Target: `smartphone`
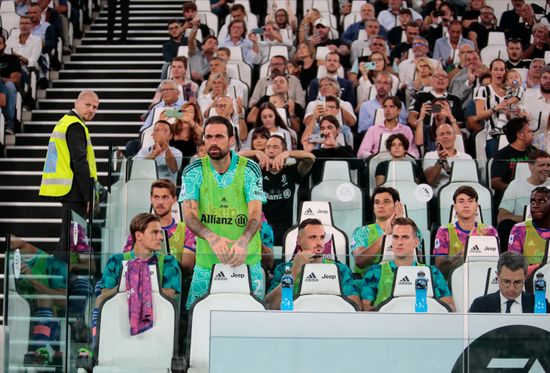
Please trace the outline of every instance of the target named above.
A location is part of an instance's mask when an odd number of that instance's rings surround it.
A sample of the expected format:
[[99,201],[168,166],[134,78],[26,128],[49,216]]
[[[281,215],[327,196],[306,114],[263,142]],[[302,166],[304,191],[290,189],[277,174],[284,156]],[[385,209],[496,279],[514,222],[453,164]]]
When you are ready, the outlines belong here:
[[437,113],[441,112],[441,105],[439,104],[434,104],[432,108],[432,113]]
[[308,139],[309,143],[315,143],[319,144],[324,143],[325,139],[324,135],[320,133],[316,134],[314,134],[310,135]]
[[251,33],[259,35],[263,35],[264,34],[264,30],[261,28],[255,28],[251,30]]
[[437,150],[439,151],[443,150],[443,145],[442,147],[441,143],[437,143]]
[[376,66],[375,62],[366,62],[364,65],[365,69],[370,70],[375,70],[376,68]]
[[183,118],[183,112],[181,109],[173,108],[169,108],[171,109],[166,109],[163,114],[168,118],[175,118],[179,119]]

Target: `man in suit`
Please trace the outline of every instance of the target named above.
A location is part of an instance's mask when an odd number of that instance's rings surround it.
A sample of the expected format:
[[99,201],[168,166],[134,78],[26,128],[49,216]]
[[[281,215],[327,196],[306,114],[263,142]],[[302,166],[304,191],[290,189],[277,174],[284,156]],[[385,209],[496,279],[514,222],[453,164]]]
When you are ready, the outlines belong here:
[[[523,288],[527,275],[527,262],[524,256],[515,252],[509,251],[502,253],[497,264],[497,272],[499,287],[499,291],[475,299],[468,312],[516,313],[534,313],[534,294],[523,292]],[[547,300],[547,313],[550,313],[550,305]]]

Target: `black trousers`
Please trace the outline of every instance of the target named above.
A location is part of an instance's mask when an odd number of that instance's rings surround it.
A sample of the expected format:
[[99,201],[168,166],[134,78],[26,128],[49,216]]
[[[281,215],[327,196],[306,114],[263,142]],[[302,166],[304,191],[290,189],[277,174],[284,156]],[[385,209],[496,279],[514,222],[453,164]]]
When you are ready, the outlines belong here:
[[57,251],[59,256],[65,258],[66,254],[70,249],[70,246],[68,240],[69,226],[71,219],[69,216],[69,212],[74,212],[78,214],[85,219],[89,216],[86,210],[87,207],[85,202],[62,202],[62,222],[60,238],[58,249]]
[[107,38],[108,41],[112,41],[114,36],[114,32],[116,19],[115,19],[117,4],[119,4],[121,20],[121,30],[120,39],[124,41],[127,37],[128,30],[129,10],[129,6],[130,0],[108,0],[108,15]]

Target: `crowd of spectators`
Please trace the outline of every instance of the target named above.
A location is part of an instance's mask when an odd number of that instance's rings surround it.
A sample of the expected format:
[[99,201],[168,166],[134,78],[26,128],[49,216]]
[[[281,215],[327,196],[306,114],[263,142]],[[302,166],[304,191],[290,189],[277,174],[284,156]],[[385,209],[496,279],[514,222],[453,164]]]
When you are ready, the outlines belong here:
[[[544,61],[550,51],[550,25],[542,9],[523,0],[510,0],[510,10],[497,13],[491,1],[470,0],[462,4],[438,0],[405,6],[401,0],[379,0],[353,5],[348,1],[331,2],[333,13],[323,7],[307,9],[288,1],[273,1],[273,8],[221,1],[211,5],[218,20],[213,24],[193,2],[184,2],[181,19],[175,18],[167,23],[169,39],[162,45],[164,64],[161,82],[140,130],[142,136],[154,136],[154,144],[140,150],[137,139],[126,146],[126,156],[156,158],[160,176],[181,184],[179,176],[193,153],[204,154],[201,124],[210,117],[223,116],[234,125],[235,139],[232,152],[256,160],[262,170],[266,201],[262,211],[273,230],[273,244],[281,245],[285,231],[291,227],[296,189],[300,198],[308,198],[309,186],[322,180],[324,159],[347,159],[351,169],[358,170],[358,185],[368,187],[368,163],[373,155],[387,152],[386,160],[376,166],[375,193],[369,197],[373,224],[364,227],[358,222],[352,245],[356,274],[364,274],[380,254],[381,236],[391,233],[393,219],[404,216],[398,192],[384,185],[390,160],[410,160],[415,183],[428,183],[437,199],[438,190],[450,181],[454,161],[476,159],[480,168],[490,168],[487,186],[494,190],[494,214],[498,216],[498,229],[472,221],[472,205],[477,209],[477,191],[468,189],[454,196],[454,205],[459,216],[456,224],[431,218],[430,223],[443,227],[432,237],[418,237],[419,242],[435,239],[434,253],[452,259],[435,261],[445,276],[462,252],[465,239],[470,234],[499,235],[502,249],[506,251],[511,231],[524,221],[523,208],[530,203],[532,189],[549,185],[548,124],[550,101],[550,67]],[[528,162],[531,175],[526,180],[513,178],[517,162]],[[166,123],[172,124],[172,133],[160,141],[157,127],[164,128]],[[534,227],[539,237],[545,236],[545,223]],[[166,158],[181,153],[184,161],[168,162]],[[492,47],[500,50],[498,54],[487,53]],[[522,252],[521,246],[513,243],[513,250]]]

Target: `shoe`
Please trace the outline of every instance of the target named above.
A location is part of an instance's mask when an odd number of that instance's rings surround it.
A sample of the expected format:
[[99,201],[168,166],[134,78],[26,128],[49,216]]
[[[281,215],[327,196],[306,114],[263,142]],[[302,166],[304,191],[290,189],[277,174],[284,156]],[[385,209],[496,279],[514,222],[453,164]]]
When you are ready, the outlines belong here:
[[5,129],[6,136],[7,135],[14,136],[15,134],[13,129],[8,127],[8,128]]
[[25,354],[24,359],[24,364],[27,365],[42,365],[40,366],[48,365],[50,361],[50,354],[47,348],[46,347],[42,347],[40,348],[39,348],[35,351],[31,351]]
[[67,46],[64,46],[62,52],[63,55],[71,55],[73,51],[71,47]]

